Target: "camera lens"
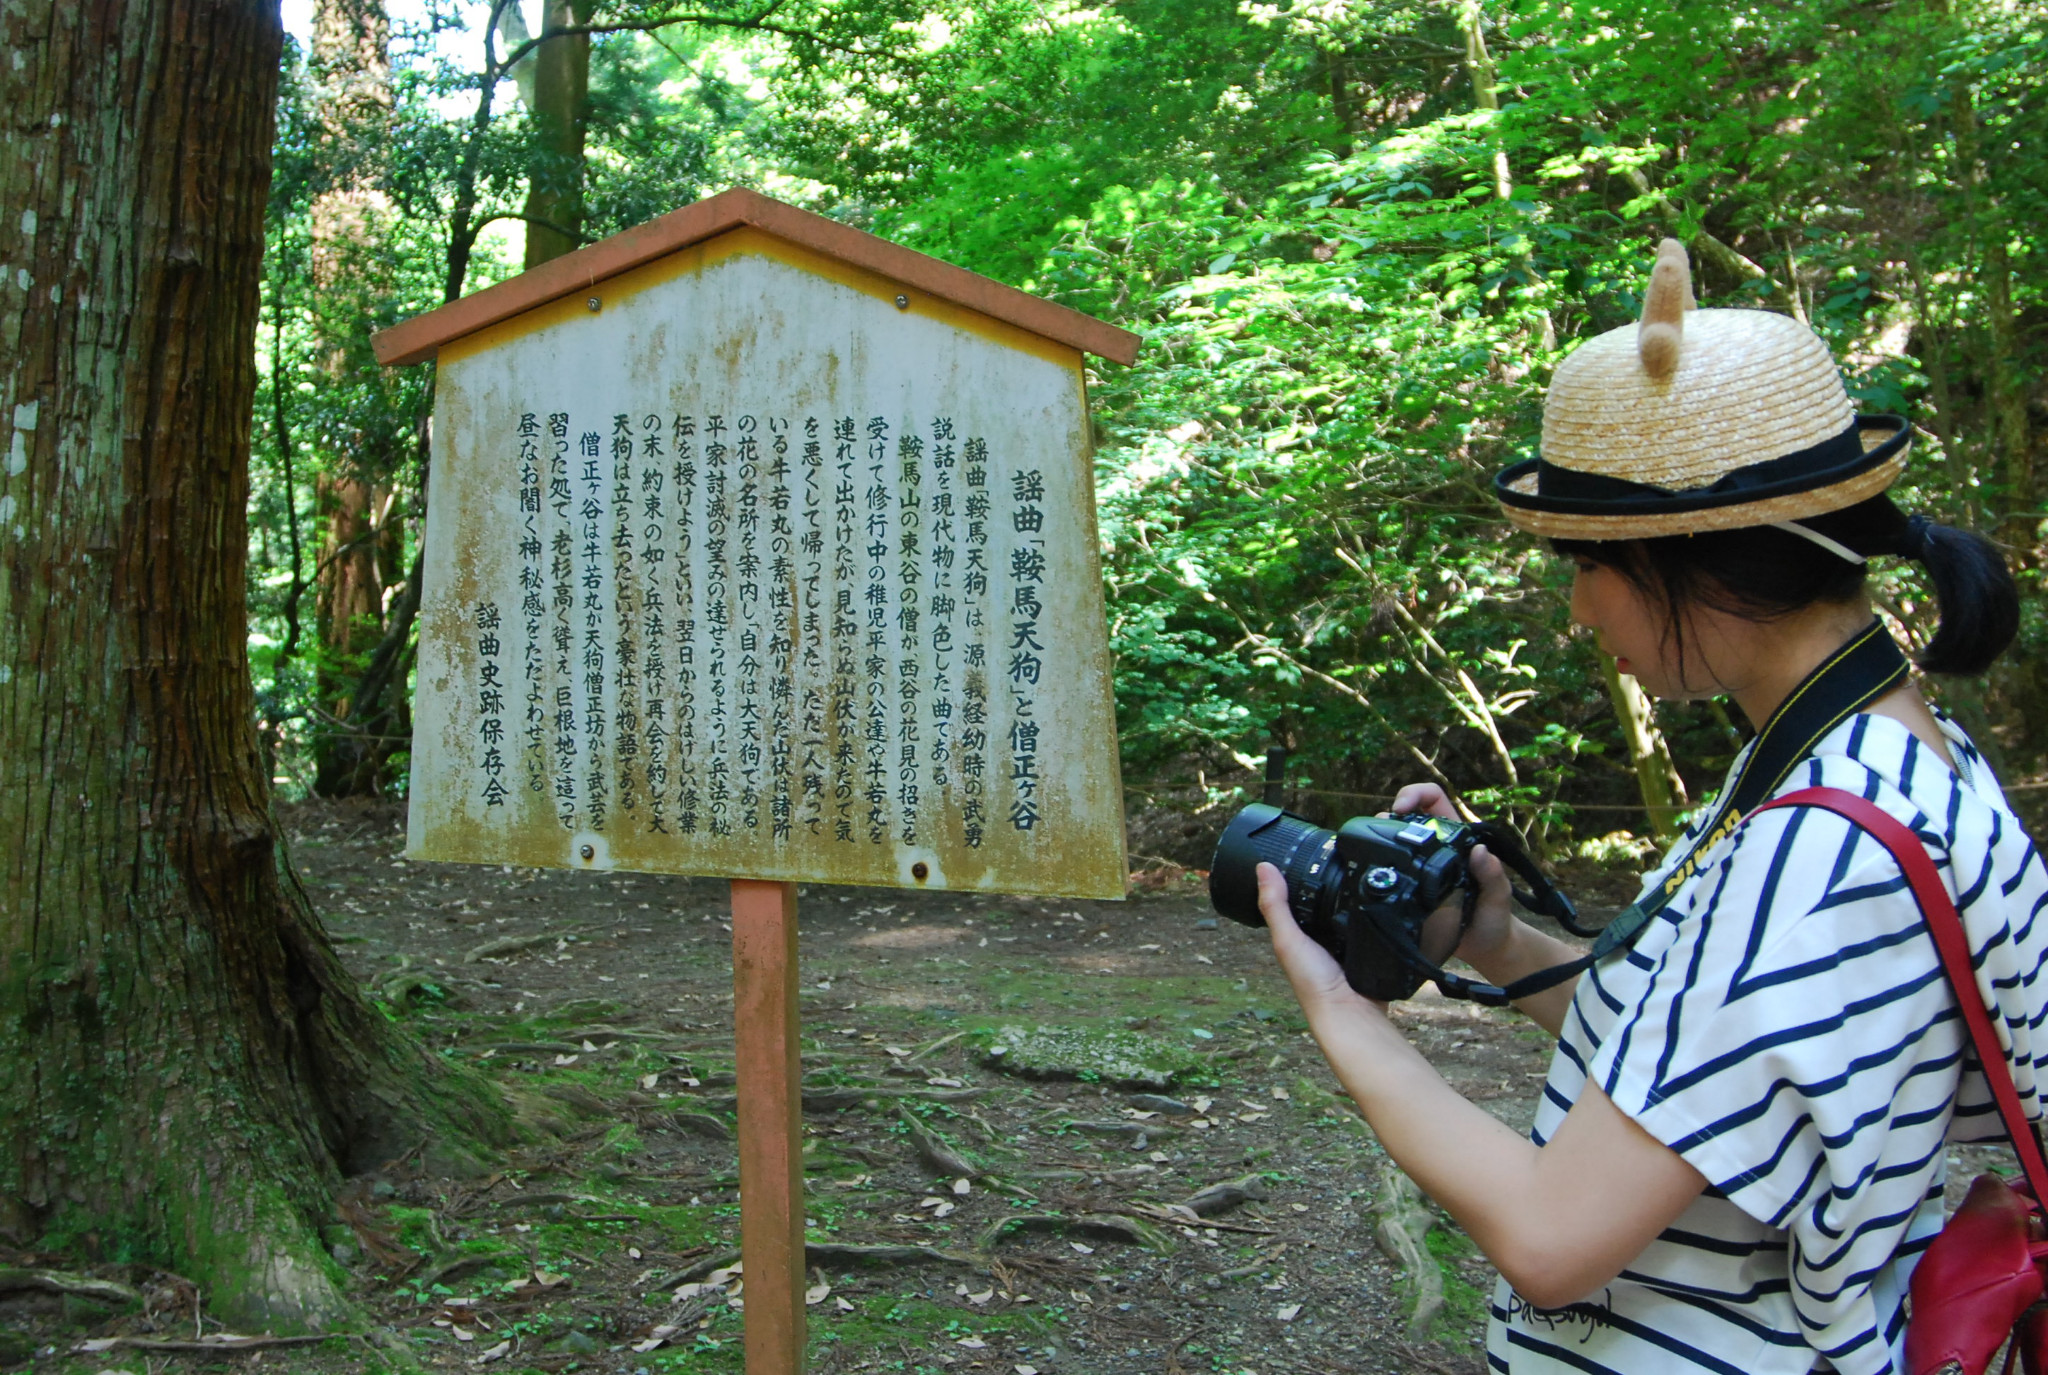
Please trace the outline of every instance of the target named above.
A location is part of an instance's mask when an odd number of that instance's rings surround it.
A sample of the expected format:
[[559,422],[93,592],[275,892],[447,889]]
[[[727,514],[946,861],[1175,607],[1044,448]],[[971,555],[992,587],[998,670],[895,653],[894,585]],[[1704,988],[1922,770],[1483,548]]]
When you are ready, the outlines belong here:
[[1210,881],[1212,904],[1218,913],[1249,926],[1266,925],[1258,906],[1256,867],[1259,862],[1274,863],[1288,883],[1289,906],[1297,920],[1314,936],[1317,932],[1319,910],[1334,890],[1331,862],[1335,834],[1273,806],[1261,803],[1248,805],[1226,826],[1212,861]]

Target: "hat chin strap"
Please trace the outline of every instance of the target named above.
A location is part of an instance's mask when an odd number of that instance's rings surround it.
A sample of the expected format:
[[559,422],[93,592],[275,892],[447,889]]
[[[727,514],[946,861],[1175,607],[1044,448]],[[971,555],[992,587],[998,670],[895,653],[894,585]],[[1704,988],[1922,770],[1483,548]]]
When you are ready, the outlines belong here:
[[1839,542],[1795,521],[1771,522],[1771,527],[1807,540],[1841,559],[1854,565],[1861,566],[1867,564],[1867,558]]

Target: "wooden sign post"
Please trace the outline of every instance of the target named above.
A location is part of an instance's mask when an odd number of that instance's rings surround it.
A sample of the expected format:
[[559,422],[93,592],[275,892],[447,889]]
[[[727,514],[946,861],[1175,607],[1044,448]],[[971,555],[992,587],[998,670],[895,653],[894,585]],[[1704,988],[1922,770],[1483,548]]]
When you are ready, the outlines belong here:
[[797,881],[1091,897],[1124,895],[1123,819],[1093,497],[1083,352],[1130,361],[1134,335],[752,192],[730,191],[569,255],[376,336],[382,361],[439,361],[406,852],[415,859],[704,875],[731,878],[745,1291],[750,1375],[794,1375],[804,1347],[804,1267],[795,895]]
[[800,1371],[805,1341],[805,1273],[796,900],[795,883],[736,879],[732,882],[735,1029],[742,1248],[749,1373]]

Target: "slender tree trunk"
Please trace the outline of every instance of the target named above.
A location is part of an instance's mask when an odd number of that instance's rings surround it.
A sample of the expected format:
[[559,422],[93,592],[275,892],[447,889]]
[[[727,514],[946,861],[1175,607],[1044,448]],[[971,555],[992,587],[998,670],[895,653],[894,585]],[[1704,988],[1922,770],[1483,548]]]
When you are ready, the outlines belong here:
[[[530,110],[536,137],[525,210],[527,221],[524,266],[530,269],[578,247],[583,216],[584,157],[587,119],[590,39],[586,33],[546,39],[536,50]],[[546,0],[543,30],[589,23],[594,0]]]
[[[1495,88],[1497,81],[1494,65],[1486,45],[1483,30],[1483,12],[1479,0],[1457,0],[1456,16],[1465,51],[1464,63],[1477,107],[1489,111],[1499,111],[1499,102]],[[1497,199],[1507,201],[1512,194],[1512,179],[1501,134],[1496,129],[1491,131],[1493,184]]]
[[[316,0],[310,66],[318,94],[320,123],[335,166],[346,169],[311,207],[311,265],[317,313],[318,368],[339,383],[356,368],[373,367],[367,341],[375,301],[389,291],[390,273],[383,245],[392,210],[371,169],[340,153],[370,143],[364,136],[388,118],[392,103],[388,60],[389,20],[383,0]],[[398,562],[398,531],[379,520],[390,507],[390,481],[400,459],[374,429],[345,434],[315,484],[315,509],[326,521],[315,598],[318,640],[325,653],[316,676],[315,700],[328,719],[314,731],[315,791],[323,796],[371,796],[380,790],[388,743],[365,749],[354,739],[350,685],[361,658],[383,638],[386,572]]]
[[1667,843],[1681,833],[1676,817],[1688,804],[1686,789],[1666,742],[1655,721],[1651,701],[1633,678],[1621,674],[1611,656],[1597,651],[1608,692],[1637,778],[1640,794],[1650,818],[1652,832],[1660,842]]
[[9,113],[0,141],[0,257],[13,267],[0,290],[0,958],[0,1232],[18,1244],[77,1237],[189,1275],[238,1325],[316,1325],[347,1306],[316,1234],[339,1180],[434,1137],[444,1151],[503,1122],[502,1108],[403,1037],[366,1002],[337,959],[282,851],[258,749],[246,647],[246,509],[259,271],[281,37],[275,0],[0,0],[0,107]]

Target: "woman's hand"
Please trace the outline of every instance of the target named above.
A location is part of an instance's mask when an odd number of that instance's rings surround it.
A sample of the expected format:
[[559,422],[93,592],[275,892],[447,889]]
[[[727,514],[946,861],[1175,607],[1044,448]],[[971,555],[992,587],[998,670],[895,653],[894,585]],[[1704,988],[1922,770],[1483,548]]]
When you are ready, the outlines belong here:
[[1319,1008],[1340,1003],[1360,1004],[1367,1001],[1351,990],[1340,965],[1330,952],[1303,932],[1291,914],[1285,878],[1273,864],[1262,862],[1256,868],[1260,909],[1267,922],[1275,954],[1305,1011],[1313,1013]]
[[[1453,955],[1483,971],[1506,948],[1516,924],[1512,911],[1510,886],[1504,865],[1482,845],[1471,850],[1468,863],[1480,888],[1472,919]],[[1451,820],[1461,819],[1441,787],[1431,782],[1407,785],[1394,797],[1393,812],[1400,814],[1420,812]],[[1441,920],[1456,921],[1456,904],[1433,916],[1432,923]]]

